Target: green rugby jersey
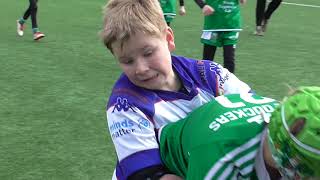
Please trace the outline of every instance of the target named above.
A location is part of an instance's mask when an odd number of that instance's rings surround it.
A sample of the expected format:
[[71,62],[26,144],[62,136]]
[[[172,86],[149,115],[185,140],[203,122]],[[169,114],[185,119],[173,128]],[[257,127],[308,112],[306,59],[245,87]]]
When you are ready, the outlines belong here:
[[190,113],[186,118],[167,125],[162,128],[159,133],[160,141],[160,151],[162,160],[167,167],[176,174],[187,179],[245,179],[247,178],[254,179],[255,175],[254,166],[256,156],[260,147],[262,135],[264,131],[266,123],[263,118],[270,116],[278,102],[272,99],[250,94],[232,94],[234,95],[221,96],[197,109]]
[[171,22],[172,20],[176,15],[176,0],[159,0],[161,6],[166,22]]
[[241,31],[241,18],[239,0],[207,0],[206,3],[207,4],[214,8],[215,12],[211,15],[205,17],[204,23],[204,27],[203,31]]

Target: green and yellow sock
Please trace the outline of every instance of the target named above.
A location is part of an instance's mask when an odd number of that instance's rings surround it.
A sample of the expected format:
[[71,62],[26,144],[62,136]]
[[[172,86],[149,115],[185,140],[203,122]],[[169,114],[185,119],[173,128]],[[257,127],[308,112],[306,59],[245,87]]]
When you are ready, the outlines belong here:
[[39,32],[39,28],[32,28],[33,33],[35,33]]
[[20,24],[23,24],[27,21],[22,18],[20,18],[19,21]]

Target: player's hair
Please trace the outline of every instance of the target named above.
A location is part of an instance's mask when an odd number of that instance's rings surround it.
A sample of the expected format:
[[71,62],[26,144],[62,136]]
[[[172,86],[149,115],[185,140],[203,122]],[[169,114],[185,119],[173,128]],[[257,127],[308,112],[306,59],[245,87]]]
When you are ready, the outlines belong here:
[[166,31],[167,27],[160,4],[158,0],[110,0],[106,5],[103,10],[104,16],[103,28],[100,34],[104,44],[112,53],[112,43],[116,42],[120,42],[121,48],[124,42],[128,40],[131,36],[141,32],[147,35],[160,36]]

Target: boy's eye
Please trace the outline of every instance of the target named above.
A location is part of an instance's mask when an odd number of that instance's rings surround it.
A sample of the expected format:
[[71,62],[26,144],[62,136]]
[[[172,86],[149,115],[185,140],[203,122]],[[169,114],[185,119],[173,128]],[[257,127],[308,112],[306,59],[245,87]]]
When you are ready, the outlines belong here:
[[125,64],[132,64],[133,62],[133,60],[128,60],[123,62]]
[[133,60],[131,59],[127,59],[119,61],[123,64],[132,64],[133,62]]
[[145,52],[144,55],[146,57],[151,56],[153,52],[152,50],[149,50]]

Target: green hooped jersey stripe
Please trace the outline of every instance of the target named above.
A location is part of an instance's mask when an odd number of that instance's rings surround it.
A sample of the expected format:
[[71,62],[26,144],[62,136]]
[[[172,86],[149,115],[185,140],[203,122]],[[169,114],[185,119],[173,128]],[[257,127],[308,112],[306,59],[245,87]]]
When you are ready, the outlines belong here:
[[[249,140],[248,142],[243,145],[236,148],[232,151],[226,154],[222,157],[216,162],[213,165],[209,170],[206,175],[205,179],[232,179],[233,177],[237,177],[240,172],[242,178],[245,179],[247,178],[252,179],[253,174],[252,174],[254,166],[254,161],[260,145],[260,141],[262,134],[263,133],[261,133]],[[229,163],[229,162],[233,162],[234,163]],[[236,167],[238,168],[233,168]]]
[[169,169],[175,173],[187,179],[230,179],[237,177],[255,179],[254,163],[261,143],[261,137],[265,127],[264,117],[269,117],[279,103],[272,99],[250,94],[232,94],[234,95],[221,96],[197,109],[190,113],[186,118],[167,125],[160,130],[160,151],[162,160]]

